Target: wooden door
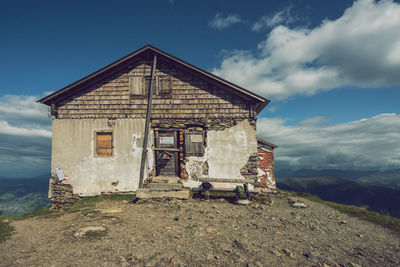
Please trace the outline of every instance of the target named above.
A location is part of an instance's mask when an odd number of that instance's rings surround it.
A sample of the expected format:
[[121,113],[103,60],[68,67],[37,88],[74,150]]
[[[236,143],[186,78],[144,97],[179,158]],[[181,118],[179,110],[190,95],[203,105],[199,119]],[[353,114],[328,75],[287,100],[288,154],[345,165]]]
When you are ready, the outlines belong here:
[[177,144],[177,131],[168,129],[156,129],[155,136],[155,144],[156,146],[155,150],[156,162],[156,176],[178,176],[178,154],[179,150]]

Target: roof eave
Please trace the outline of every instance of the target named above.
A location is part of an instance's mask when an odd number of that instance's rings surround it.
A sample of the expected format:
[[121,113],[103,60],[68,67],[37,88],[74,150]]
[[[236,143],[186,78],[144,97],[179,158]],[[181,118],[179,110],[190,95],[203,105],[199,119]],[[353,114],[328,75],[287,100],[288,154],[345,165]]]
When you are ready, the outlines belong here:
[[279,146],[269,142],[263,139],[257,137],[257,142],[259,142],[263,144],[267,145],[273,148],[273,149],[279,147]]

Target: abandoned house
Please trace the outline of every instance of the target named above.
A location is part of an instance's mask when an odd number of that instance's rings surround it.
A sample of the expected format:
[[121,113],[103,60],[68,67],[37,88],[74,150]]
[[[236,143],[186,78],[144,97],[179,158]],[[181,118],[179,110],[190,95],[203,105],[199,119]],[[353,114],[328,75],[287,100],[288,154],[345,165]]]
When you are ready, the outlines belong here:
[[238,184],[249,183],[252,189],[274,187],[273,176],[273,169],[263,169],[257,168],[261,153],[272,151],[275,146],[269,143],[264,143],[256,139],[256,116],[269,103],[267,99],[201,69],[150,45],[146,45],[142,48],[71,84],[37,101],[49,106],[50,113],[53,117],[52,126],[52,172],[62,169],[62,178],[57,182],[53,174],[53,184],[50,188],[49,196],[53,196],[59,185],[66,185],[68,195],[88,196],[111,192],[134,192],[152,182],[179,182],[185,188],[195,188],[205,181],[218,188],[232,189]]

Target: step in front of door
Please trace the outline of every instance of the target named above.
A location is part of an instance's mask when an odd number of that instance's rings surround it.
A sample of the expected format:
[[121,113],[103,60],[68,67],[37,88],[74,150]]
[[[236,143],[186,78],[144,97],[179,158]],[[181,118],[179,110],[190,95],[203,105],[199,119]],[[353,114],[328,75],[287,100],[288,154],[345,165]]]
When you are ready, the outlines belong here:
[[178,191],[182,189],[182,184],[180,183],[150,183],[146,185],[145,184],[145,188],[154,191]]
[[173,191],[169,191],[161,190],[163,191],[155,190],[151,190],[147,188],[141,188],[136,191],[136,197],[140,199],[164,198],[172,198],[185,199],[189,199],[190,195],[190,190],[187,188],[182,188],[182,189],[178,191],[172,190]]

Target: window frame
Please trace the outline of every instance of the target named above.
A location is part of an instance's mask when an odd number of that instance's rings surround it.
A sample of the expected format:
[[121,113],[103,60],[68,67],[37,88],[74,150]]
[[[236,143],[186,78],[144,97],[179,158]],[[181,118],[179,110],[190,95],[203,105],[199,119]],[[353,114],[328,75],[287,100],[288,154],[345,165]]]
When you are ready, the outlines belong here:
[[[191,132],[185,132],[185,155],[188,156],[195,156],[200,157],[204,156],[205,146],[205,132],[203,131],[195,131]],[[187,151],[190,143],[200,143],[201,148],[201,152],[196,153],[196,152]],[[202,137],[202,141],[200,142],[191,142],[190,140],[190,136],[192,135],[201,135]]]
[[[95,157],[104,158],[109,158],[114,157],[114,143],[113,130],[95,130],[94,133],[94,155]],[[111,155],[99,155],[98,152],[98,135],[103,135],[105,134],[110,134],[111,136]]]
[[[129,90],[131,98],[145,98],[148,94],[149,89],[148,86],[150,83],[151,75],[145,75],[143,76],[129,76]],[[153,96],[159,96],[165,98],[170,98],[172,93],[172,79],[171,75],[161,74],[163,75],[155,75],[154,78],[155,88],[154,86]],[[136,86],[141,88],[133,88]],[[166,87],[168,89],[162,89]],[[163,86],[163,88],[160,87]],[[140,91],[140,93],[137,92]]]

